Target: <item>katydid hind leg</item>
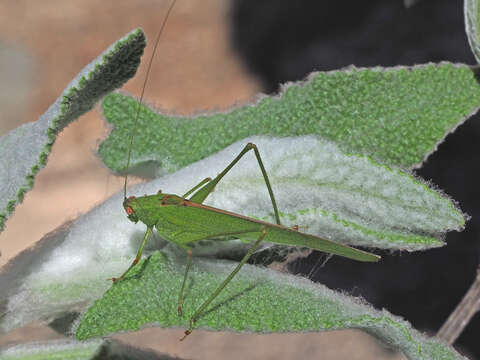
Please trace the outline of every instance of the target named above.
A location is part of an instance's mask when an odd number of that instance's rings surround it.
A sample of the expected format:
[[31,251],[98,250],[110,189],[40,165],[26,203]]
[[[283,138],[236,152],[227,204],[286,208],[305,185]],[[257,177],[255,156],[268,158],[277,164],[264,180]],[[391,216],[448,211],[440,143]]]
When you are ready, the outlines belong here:
[[213,180],[209,177],[208,177],[204,179],[199,183],[182,196],[184,198],[185,198],[204,185]]
[[111,279],[114,283],[118,281],[123,279],[132,268],[138,263],[141,258],[144,248],[148,240],[152,233],[153,227],[147,227],[147,230],[144,236],[144,238],[137,252],[137,254],[131,265],[129,267],[119,278],[113,278]]
[[188,330],[186,330],[184,336],[179,341],[183,341],[188,335],[192,333],[195,322],[198,318],[205,310],[208,306],[222,291],[239,271],[257,249],[265,237],[267,233],[267,229],[263,226],[259,237],[254,244],[245,255],[240,262],[235,268],[227,277],[217,288],[211,296],[201,304],[197,310],[195,311],[190,320],[190,325]]
[[264,179],[272,204],[274,212],[276,223],[280,225],[280,220],[278,210],[272,188],[266,171],[264,166],[259,152],[256,145],[252,143],[248,143],[231,163],[219,174],[211,181],[209,182],[194,194],[189,200],[195,202],[199,203],[203,203],[206,198],[214,189],[216,185],[233,167],[248,151],[253,150],[255,155]]

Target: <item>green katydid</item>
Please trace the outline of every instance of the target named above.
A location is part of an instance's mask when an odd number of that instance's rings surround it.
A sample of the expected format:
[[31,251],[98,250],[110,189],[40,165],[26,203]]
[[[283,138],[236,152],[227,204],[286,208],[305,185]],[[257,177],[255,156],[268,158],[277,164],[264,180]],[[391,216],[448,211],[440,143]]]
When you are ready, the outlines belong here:
[[[134,135],[134,130],[131,136],[127,162],[124,190],[124,200],[123,205],[129,220],[135,223],[139,221],[144,223],[148,227],[134,260],[127,270],[118,278],[111,278],[115,282],[124,278],[127,274],[140,260],[144,248],[154,229],[165,239],[185,249],[187,254],[187,261],[183,280],[178,297],[178,316],[182,315],[183,294],[192,260],[191,244],[206,239],[232,238],[236,237],[254,242],[252,246],[235,268],[210,296],[198,307],[190,319],[189,326],[182,340],[192,332],[196,320],[228,284],[263,241],[279,244],[305,247],[341,256],[360,261],[373,262],[380,260],[379,256],[309,234],[298,231],[298,226],[288,227],[281,225],[275,198],[270,182],[259,152],[255,144],[248,143],[233,161],[219,174],[214,179],[206,178],[186,193],[181,196],[159,192],[154,195],[147,195],[140,197],[126,196],[127,180]],[[202,204],[219,182],[242,157],[251,150],[253,150],[267,188],[273,208],[276,224],[266,222]],[[177,0],[173,0],[158,33],[152,56],[149,63],[137,111],[135,123],[137,121],[150,69],[159,40],[173,6]]]

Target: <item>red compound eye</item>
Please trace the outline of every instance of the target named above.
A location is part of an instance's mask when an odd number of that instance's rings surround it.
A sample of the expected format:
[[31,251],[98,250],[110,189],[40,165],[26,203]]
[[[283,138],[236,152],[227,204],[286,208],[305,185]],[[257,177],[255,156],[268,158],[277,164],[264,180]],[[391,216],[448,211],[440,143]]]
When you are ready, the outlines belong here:
[[132,215],[134,212],[132,208],[130,207],[126,207],[125,209],[128,215]]

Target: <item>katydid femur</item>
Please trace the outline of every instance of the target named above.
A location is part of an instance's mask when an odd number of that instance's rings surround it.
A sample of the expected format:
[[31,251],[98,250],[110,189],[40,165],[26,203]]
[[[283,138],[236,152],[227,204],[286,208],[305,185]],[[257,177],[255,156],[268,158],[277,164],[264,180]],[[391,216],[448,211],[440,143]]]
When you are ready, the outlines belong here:
[[[192,260],[192,244],[204,239],[234,238],[238,237],[244,240],[250,240],[254,243],[235,268],[218,287],[196,310],[190,319],[190,324],[182,340],[192,332],[195,322],[232,279],[258,248],[262,241],[286,245],[305,247],[361,261],[373,262],[380,260],[379,256],[309,234],[299,232],[297,226],[287,227],[281,225],[275,198],[270,182],[259,152],[255,144],[248,143],[233,161],[219,174],[214,179],[206,178],[182,196],[160,193],[138,197],[126,197],[126,187],[131,150],[133,142],[134,132],[132,132],[127,164],[127,172],[125,180],[123,205],[130,221],[135,222],[142,221],[147,227],[145,235],[134,260],[128,269],[118,278],[111,279],[116,282],[124,278],[130,270],[139,262],[144,248],[155,227],[158,233],[165,239],[178,245],[186,250],[187,258],[184,276],[178,299],[178,316],[182,315],[183,294]],[[251,150],[253,150],[265,182],[273,208],[276,224],[266,222],[202,204],[219,182],[244,155]],[[137,122],[150,67],[162,32],[175,1],[173,1],[164,20],[156,40],[155,47],[149,64],[135,121]]]

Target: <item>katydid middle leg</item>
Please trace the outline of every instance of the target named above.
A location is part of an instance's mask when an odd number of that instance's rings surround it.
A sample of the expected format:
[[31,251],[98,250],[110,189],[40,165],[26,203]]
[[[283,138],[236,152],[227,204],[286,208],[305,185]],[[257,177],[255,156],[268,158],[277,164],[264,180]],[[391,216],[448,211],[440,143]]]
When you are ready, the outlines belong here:
[[248,260],[252,254],[256,251],[260,244],[263,240],[267,233],[265,226],[263,226],[259,237],[254,244],[249,250],[236,267],[218,287],[212,295],[206,300],[202,304],[195,312],[192,316],[190,320],[190,325],[189,329],[185,331],[185,336],[179,340],[183,341],[193,330],[194,323],[197,319],[206,308],[221,292],[238,272],[242,267]]
[[216,185],[231,169],[248,151],[253,150],[260,168],[268,190],[270,198],[272,203],[276,221],[276,223],[280,225],[280,220],[275,198],[271,186],[270,182],[257,147],[254,143],[248,143],[234,160],[219,174],[215,178],[209,182],[194,194],[189,200],[195,202],[199,203],[203,203],[205,199],[214,189]]
[[[183,300],[183,295],[186,282],[189,270],[191,266],[192,258],[192,250],[186,246],[185,249],[187,253],[187,261],[183,280],[180,292],[178,298],[178,302],[177,311],[179,316],[183,315],[182,314]],[[253,233],[258,232],[258,228],[253,229],[247,229],[240,231],[238,231],[223,233],[212,234],[207,237],[203,237],[193,240],[198,241],[206,239],[211,237],[215,237],[235,235],[239,235],[247,233]]]

